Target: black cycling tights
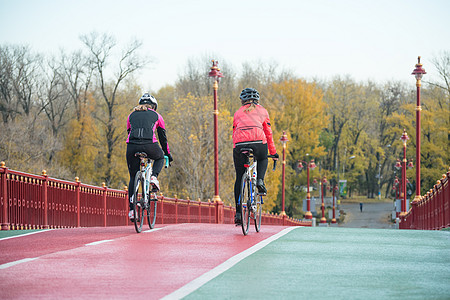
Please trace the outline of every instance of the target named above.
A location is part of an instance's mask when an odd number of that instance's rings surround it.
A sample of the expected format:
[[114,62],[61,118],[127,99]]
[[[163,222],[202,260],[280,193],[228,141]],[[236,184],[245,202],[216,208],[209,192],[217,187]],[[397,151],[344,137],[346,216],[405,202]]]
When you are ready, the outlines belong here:
[[[130,178],[128,189],[128,193],[129,199],[131,198],[134,188],[135,175],[139,169],[140,159],[134,156],[136,152],[145,152],[150,159],[154,160],[152,169],[153,171],[151,175],[157,177],[161,171],[164,165],[164,154],[161,148],[157,142],[152,144],[139,145],[137,144],[127,144],[126,158],[129,172]],[[130,204],[130,209],[132,209],[131,202]]]
[[244,172],[245,174],[245,169],[244,165],[246,158],[244,154],[240,154],[240,148],[249,148],[253,149],[253,154],[257,161],[257,179],[264,179],[268,164],[268,157],[267,159],[268,152],[268,148],[267,144],[258,143],[254,143],[248,144],[239,143],[233,150],[233,157],[236,173],[236,179],[234,189],[236,208],[238,207],[238,201],[240,193],[241,183]]

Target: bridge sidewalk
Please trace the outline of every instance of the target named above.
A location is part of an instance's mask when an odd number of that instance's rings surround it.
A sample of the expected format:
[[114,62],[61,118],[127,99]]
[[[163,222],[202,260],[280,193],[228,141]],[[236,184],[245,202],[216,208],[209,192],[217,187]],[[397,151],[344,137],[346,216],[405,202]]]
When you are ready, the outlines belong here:
[[187,296],[186,299],[320,299],[450,299],[450,232],[434,231],[417,231],[374,229],[334,228],[307,228],[303,227],[294,230],[276,240]]

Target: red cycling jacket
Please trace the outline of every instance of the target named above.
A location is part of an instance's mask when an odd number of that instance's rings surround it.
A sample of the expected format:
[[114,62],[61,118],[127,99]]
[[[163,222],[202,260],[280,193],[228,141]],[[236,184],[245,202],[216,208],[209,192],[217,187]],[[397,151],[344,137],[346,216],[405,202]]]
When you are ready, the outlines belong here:
[[263,144],[268,144],[268,148],[270,155],[274,155],[276,152],[270,122],[269,115],[266,109],[260,105],[256,105],[255,109],[249,112],[243,112],[250,104],[242,106],[234,115],[233,126],[233,149],[236,145],[236,144],[255,141],[262,141]]

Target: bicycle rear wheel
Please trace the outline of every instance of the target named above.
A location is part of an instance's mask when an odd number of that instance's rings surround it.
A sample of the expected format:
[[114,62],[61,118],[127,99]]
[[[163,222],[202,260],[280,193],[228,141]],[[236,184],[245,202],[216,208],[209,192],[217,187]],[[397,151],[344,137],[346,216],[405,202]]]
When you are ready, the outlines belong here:
[[150,229],[153,229],[156,221],[157,203],[157,199],[156,194],[152,193],[151,193],[149,199],[147,211],[147,218]]
[[248,234],[249,224],[250,220],[250,216],[249,211],[250,213],[251,197],[250,199],[251,193],[251,189],[250,182],[249,178],[247,174],[244,174],[242,180],[240,198],[241,223],[243,234],[246,235]]
[[140,171],[139,170],[136,174],[135,181],[135,187],[133,195],[134,211],[134,223],[136,232],[139,233],[142,231],[142,227],[144,222],[144,215],[143,217],[144,209],[144,200],[142,196],[140,196],[144,194],[144,181],[142,175]]
[[262,196],[258,195],[257,197],[256,195],[254,201],[256,209],[254,212],[255,222],[255,228],[258,233],[260,231],[262,215]]

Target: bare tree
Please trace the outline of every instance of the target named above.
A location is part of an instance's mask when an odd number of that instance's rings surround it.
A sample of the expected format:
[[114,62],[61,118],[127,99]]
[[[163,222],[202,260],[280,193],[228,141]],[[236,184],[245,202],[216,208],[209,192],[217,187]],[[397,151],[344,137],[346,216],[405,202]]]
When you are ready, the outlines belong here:
[[91,60],[80,51],[76,51],[69,55],[61,52],[61,65],[62,69],[61,71],[67,86],[67,92],[75,108],[77,120],[81,119],[83,107],[87,104],[87,99],[89,88],[90,88],[95,67],[92,60]]
[[33,99],[35,88],[36,90],[36,77],[38,72],[40,56],[32,53],[29,47],[25,46],[17,46],[13,48],[13,55],[15,62],[13,72],[13,83],[14,89],[17,99],[25,114],[29,115],[35,99]]
[[443,51],[440,55],[433,58],[432,62],[438,73],[442,82],[426,82],[428,83],[435,86],[439,87],[447,91],[449,98],[450,96],[450,51]]
[[12,52],[12,48],[8,46],[0,46],[0,110],[2,114],[3,123],[7,124],[6,123],[10,120],[14,121],[15,116],[17,113],[17,103],[14,99],[13,73],[14,63],[14,58]]
[[115,109],[117,105],[117,96],[119,88],[124,79],[135,71],[141,68],[146,64],[146,60],[140,57],[137,53],[142,44],[140,41],[134,40],[127,46],[119,57],[117,69],[112,76],[108,76],[109,73],[108,64],[113,55],[112,50],[117,45],[114,37],[106,34],[99,35],[98,33],[94,32],[90,34],[81,36],[81,41],[85,44],[89,51],[92,62],[95,67],[95,72],[100,92],[99,96],[103,101],[106,115],[103,119],[100,115],[98,118],[104,127],[105,137],[107,147],[106,154],[106,164],[104,167],[105,172],[104,179],[107,184],[111,184],[112,172],[112,157],[114,149],[120,136],[117,132],[114,124],[115,114]]
[[55,63],[53,59],[46,60],[46,65],[42,65],[42,73],[43,77],[40,81],[39,89],[37,90],[39,106],[41,112],[44,112],[48,120],[49,120],[53,136],[57,138],[60,130],[67,122],[66,113],[70,103],[67,96],[67,90],[60,65]]

